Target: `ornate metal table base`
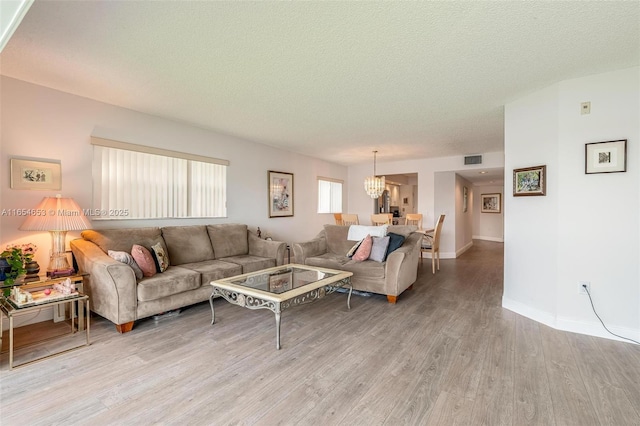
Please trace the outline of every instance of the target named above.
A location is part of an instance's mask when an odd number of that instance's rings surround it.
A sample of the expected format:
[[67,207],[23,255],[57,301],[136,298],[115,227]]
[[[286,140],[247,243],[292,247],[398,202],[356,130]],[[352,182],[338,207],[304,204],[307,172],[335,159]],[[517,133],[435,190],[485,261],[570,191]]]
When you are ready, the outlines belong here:
[[213,325],[215,321],[215,313],[213,305],[213,300],[216,296],[220,296],[232,304],[255,310],[258,309],[268,309],[275,313],[276,327],[276,349],[280,350],[280,334],[281,312],[292,307],[312,302],[336,291],[340,288],[345,286],[349,286],[349,292],[347,300],[347,306],[350,310],[350,301],[353,290],[351,285],[350,276],[344,279],[323,287],[317,288],[289,299],[281,301],[274,301],[263,299],[253,296],[246,295],[239,291],[233,291],[220,288],[213,285],[212,295],[210,297],[210,303],[212,314],[212,319],[211,324]]

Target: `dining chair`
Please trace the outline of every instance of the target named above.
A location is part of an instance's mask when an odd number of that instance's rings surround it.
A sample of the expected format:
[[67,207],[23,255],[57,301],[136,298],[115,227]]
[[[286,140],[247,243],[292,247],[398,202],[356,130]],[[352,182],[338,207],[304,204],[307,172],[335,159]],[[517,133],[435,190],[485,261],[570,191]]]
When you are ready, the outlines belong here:
[[357,214],[342,214],[342,219],[343,225],[359,225],[359,221],[358,216]]
[[421,257],[421,264],[423,258],[422,253],[431,253],[432,265],[432,273],[435,274],[437,263],[437,270],[439,270],[440,250],[439,252],[440,241],[440,237],[445,216],[443,213],[439,217],[435,227],[433,236],[426,234],[423,238],[421,248],[420,259]]
[[421,214],[407,214],[405,218],[405,225],[413,225],[417,226],[418,230],[418,231],[422,230],[422,225],[423,215]]
[[342,213],[334,213],[335,224],[338,225],[343,225]]
[[388,224],[388,225],[392,224],[392,214],[382,213],[384,214],[372,214],[371,217],[371,221],[374,226],[376,226]]

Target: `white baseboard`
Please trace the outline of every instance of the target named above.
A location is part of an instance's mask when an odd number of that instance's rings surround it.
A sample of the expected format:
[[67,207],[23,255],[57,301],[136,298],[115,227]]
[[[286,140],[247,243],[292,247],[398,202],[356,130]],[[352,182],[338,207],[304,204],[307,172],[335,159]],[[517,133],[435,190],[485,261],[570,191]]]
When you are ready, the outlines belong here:
[[[473,246],[473,241],[471,241],[471,242],[455,252],[440,252],[440,259],[454,259],[458,257],[468,250]],[[426,259],[431,259],[431,254],[429,253],[424,253],[423,256]]]
[[[562,317],[557,317],[549,313],[538,310],[516,301],[503,297],[502,302],[503,307],[516,313],[546,325],[555,329],[614,340],[630,343],[627,339],[622,339],[607,332],[598,321],[585,321]],[[624,327],[616,327],[608,326],[609,330],[614,333],[640,342],[640,330],[636,330]]]
[[504,238],[497,237],[481,236],[477,235],[473,235],[472,237],[473,239],[490,241],[497,242],[504,242]]
[[456,251],[456,257],[458,257],[468,250],[473,246],[473,241],[470,241],[470,242],[460,249]]

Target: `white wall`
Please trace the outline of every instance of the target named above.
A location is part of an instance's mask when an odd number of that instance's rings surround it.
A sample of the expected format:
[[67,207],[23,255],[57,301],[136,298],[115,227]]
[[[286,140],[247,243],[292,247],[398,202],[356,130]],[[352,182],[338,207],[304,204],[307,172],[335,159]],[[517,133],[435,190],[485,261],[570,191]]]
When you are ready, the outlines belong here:
[[[473,189],[473,239],[477,239],[500,242],[504,242],[504,190],[503,186],[475,185]],[[481,213],[481,194],[492,194],[499,193],[502,201],[500,213]]]
[[[283,241],[302,241],[312,238],[324,224],[334,222],[331,214],[317,214],[317,175],[346,181],[348,176],[346,167],[206,130],[185,124],[148,115],[4,77],[0,81],[1,110],[0,161],[2,172],[0,176],[0,200],[2,209],[34,208],[42,198],[60,192],[65,196],[74,198],[82,208],[91,208],[92,181],[91,162],[92,158],[91,135],[133,143],[226,159],[230,161],[228,172],[228,217],[223,219],[200,219],[97,221],[93,223],[95,228],[159,226],[170,224],[229,223],[245,223],[253,230],[259,226],[264,234]],[[9,159],[15,156],[58,159],[62,162],[62,191],[30,191],[10,189],[9,172]],[[267,170],[292,172],[294,176],[294,218],[269,218],[267,203]],[[35,243],[40,248],[36,258],[44,269],[48,264],[48,253],[51,243],[48,233],[25,232],[17,230],[24,218],[5,215],[0,217],[0,248],[10,243]],[[350,187],[345,184],[343,198],[346,207]],[[68,240],[78,235],[69,233]]]
[[[472,208],[474,196],[471,182],[459,175],[455,173],[455,194],[456,198],[455,213],[454,217],[445,218],[445,224],[449,219],[454,219],[455,229],[455,257],[459,256],[467,250],[473,245],[472,238],[473,232],[473,217],[474,213]],[[467,187],[467,212],[464,211],[464,188]]]
[[[434,177],[434,193],[435,205],[434,210],[437,216],[444,213],[445,217],[440,237],[440,258],[456,258],[456,219],[457,201],[459,197],[456,188],[456,173],[452,172],[437,172]],[[425,226],[425,228],[433,228],[434,226]]]
[[[417,173],[417,204],[416,213],[423,213],[423,227],[432,228],[440,212],[435,213],[434,182],[434,175],[438,172],[443,172],[473,169],[495,168],[504,166],[504,157],[502,152],[483,153],[483,165],[464,166],[464,156],[459,156],[409,160],[393,162],[381,162],[380,158],[385,155],[381,152],[378,157],[377,168],[377,173],[381,175],[388,175],[408,173]],[[355,213],[365,218],[369,218],[373,210],[373,203],[364,191],[363,186],[364,179],[371,174],[372,164],[365,164],[350,166],[348,170],[349,213]]]
[[[547,197],[506,197],[504,201],[505,221],[505,265],[503,306],[557,328],[611,338],[601,326],[593,313],[587,296],[578,294],[578,281],[590,281],[595,307],[609,329],[619,334],[639,340],[640,336],[640,183],[639,177],[640,151],[637,144],[640,140],[640,67],[627,69],[561,82],[506,105],[505,112],[505,193],[512,192],[510,175],[513,168],[547,164]],[[627,139],[627,173],[585,175],[584,168],[585,143]],[[591,115],[580,115],[580,102],[591,101]]]

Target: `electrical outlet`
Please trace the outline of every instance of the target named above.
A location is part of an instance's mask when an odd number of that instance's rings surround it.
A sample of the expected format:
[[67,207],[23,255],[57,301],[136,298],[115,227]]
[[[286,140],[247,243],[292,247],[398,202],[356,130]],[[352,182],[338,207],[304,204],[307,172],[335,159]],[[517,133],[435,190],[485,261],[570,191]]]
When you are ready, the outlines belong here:
[[590,114],[590,110],[591,104],[590,102],[582,102],[581,105],[581,114],[583,115]]
[[[588,290],[590,294],[591,291],[590,282],[586,281],[579,281],[578,284],[578,294],[587,295],[587,290]],[[586,289],[585,291],[585,287],[586,285]]]

